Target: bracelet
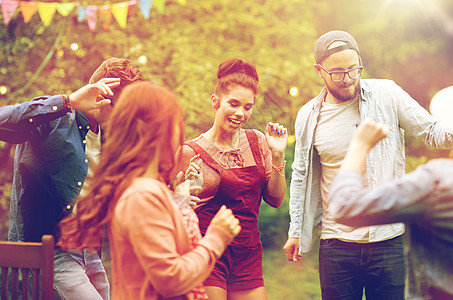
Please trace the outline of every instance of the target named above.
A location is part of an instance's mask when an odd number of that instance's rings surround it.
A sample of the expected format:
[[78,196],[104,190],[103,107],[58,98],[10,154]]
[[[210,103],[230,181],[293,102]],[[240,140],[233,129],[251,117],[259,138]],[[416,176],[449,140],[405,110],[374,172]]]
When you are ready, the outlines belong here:
[[276,170],[281,176],[285,176],[285,173],[283,172],[286,165],[286,162],[288,161],[284,160],[283,165],[279,167],[275,166],[272,162],[272,168]]
[[71,114],[73,110],[70,104],[69,95],[65,94],[63,94],[62,97],[64,107],[68,109],[70,113],[71,111]]

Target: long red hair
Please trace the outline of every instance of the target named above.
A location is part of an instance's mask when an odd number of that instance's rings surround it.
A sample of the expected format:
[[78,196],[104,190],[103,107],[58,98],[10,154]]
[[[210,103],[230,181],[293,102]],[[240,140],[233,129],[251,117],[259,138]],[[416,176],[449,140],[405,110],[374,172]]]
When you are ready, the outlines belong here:
[[[95,167],[93,176],[89,182],[88,193],[77,201],[77,213],[73,216],[66,218],[60,223],[61,233],[58,245],[65,249],[79,250],[83,248],[95,248],[100,246],[104,224],[108,223],[112,216],[113,210],[119,198],[130,185],[134,179],[143,175],[157,150],[159,147],[159,173],[168,182],[169,173],[175,165],[175,151],[183,142],[183,120],[181,108],[175,97],[167,90],[157,85],[146,81],[129,84],[122,92],[104,129],[103,134],[106,134],[105,142],[102,146],[99,165]],[[174,134],[178,134],[179,145],[174,145]],[[178,126],[180,130],[175,130]]]

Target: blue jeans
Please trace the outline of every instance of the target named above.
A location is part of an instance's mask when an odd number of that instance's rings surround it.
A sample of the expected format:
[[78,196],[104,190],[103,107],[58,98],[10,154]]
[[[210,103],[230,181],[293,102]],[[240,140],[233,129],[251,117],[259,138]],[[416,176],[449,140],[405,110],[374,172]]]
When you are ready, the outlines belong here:
[[98,253],[93,250],[84,249],[83,251],[66,251],[56,248],[54,259],[54,291],[55,299],[59,299],[68,300],[72,299],[79,300],[85,299],[89,300],[93,299],[109,299],[109,284],[105,270],[99,257]]
[[326,239],[320,241],[319,264],[320,281],[322,294],[322,299],[327,300],[335,299],[348,300],[362,300],[363,289],[365,289],[366,300],[400,300],[404,299],[405,276],[405,265],[403,240],[403,236],[384,241],[371,243],[352,243],[334,239]]

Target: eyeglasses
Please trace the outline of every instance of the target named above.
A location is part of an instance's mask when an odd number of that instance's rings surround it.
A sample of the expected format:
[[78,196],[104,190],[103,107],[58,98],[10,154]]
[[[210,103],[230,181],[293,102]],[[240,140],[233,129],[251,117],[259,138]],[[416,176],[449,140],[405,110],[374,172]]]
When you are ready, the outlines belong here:
[[354,80],[360,77],[362,73],[363,66],[356,67],[345,71],[339,71],[341,70],[335,71],[329,71],[324,68],[321,64],[318,64],[322,69],[330,75],[332,81],[335,82],[340,82],[344,80],[346,74],[348,74],[349,78]]

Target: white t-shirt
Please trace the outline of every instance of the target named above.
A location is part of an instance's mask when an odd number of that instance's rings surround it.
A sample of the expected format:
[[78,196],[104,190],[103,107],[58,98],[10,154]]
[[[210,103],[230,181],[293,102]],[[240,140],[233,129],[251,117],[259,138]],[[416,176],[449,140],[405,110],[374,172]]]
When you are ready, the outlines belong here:
[[328,193],[329,187],[338,173],[347,150],[353,134],[360,121],[359,107],[358,109],[359,98],[337,104],[331,104],[323,101],[315,133],[315,138],[314,145],[319,153],[322,169],[321,186],[321,190],[323,209],[321,239],[328,239],[334,238],[351,242],[369,242],[369,227],[364,227],[356,228],[337,223],[333,219],[328,212]]

